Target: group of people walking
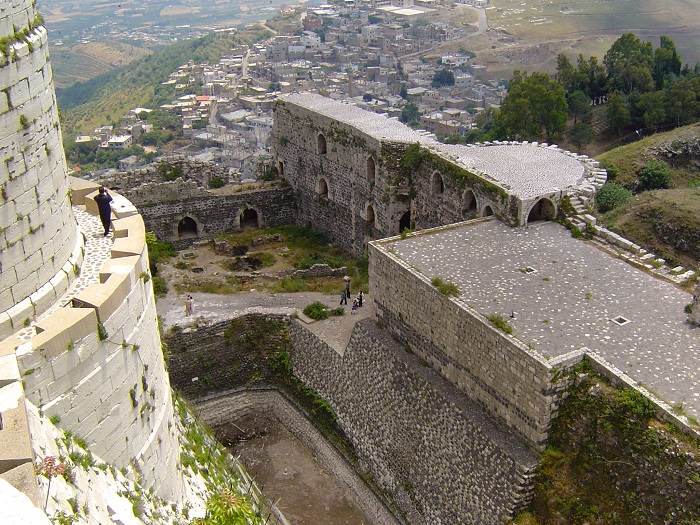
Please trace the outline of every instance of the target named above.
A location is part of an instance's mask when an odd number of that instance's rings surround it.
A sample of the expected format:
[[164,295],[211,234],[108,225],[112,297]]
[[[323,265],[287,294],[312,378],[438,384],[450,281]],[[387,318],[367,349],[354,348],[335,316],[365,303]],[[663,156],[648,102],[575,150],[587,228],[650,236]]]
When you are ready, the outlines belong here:
[[[347,277],[345,280],[345,289],[342,291],[341,296],[340,305],[347,305],[350,298],[351,300],[350,287],[350,281]],[[352,301],[351,314],[357,313],[357,308],[362,307],[363,301],[363,293],[360,289],[357,298]]]

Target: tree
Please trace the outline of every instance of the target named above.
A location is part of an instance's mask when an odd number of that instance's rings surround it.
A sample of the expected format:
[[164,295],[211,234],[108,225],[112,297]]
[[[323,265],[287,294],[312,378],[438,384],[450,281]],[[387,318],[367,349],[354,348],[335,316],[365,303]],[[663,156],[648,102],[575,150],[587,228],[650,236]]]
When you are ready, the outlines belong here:
[[653,67],[653,50],[651,42],[643,42],[632,33],[626,33],[616,40],[606,54],[603,61],[608,77],[608,86],[610,90],[619,90],[627,94],[635,90],[642,92],[650,91],[653,87],[652,71]]
[[408,99],[408,95],[406,86],[403,82],[400,86],[400,95],[403,99],[407,100]]
[[579,53],[577,65],[576,80],[574,85],[574,89],[580,89],[590,97],[593,98],[601,96],[607,93],[606,82],[607,84],[607,76],[604,66],[599,62],[597,57],[592,56],[587,60]]
[[663,91],[656,91],[642,94],[637,104],[640,111],[643,111],[644,122],[646,127],[656,129],[663,124],[666,119],[665,99]]
[[626,203],[632,196],[632,192],[623,186],[613,182],[606,182],[596,194],[596,202],[599,209],[603,214]]
[[667,99],[668,113],[671,118],[675,119],[677,125],[681,125],[685,120],[687,116],[694,116],[698,110],[698,95],[700,95],[700,80],[696,79],[689,80],[682,80],[675,83],[668,89],[665,92]]
[[609,130],[620,134],[623,127],[630,122],[630,115],[625,98],[619,91],[615,91],[609,96],[606,108],[606,114],[607,126]]
[[595,136],[595,132],[592,126],[588,123],[580,121],[574,124],[568,133],[569,140],[576,146],[577,151],[581,152],[584,147],[592,142]]
[[663,189],[671,187],[671,179],[672,175],[669,167],[665,162],[652,160],[647,163],[640,171],[639,176],[640,185],[643,190]]
[[680,75],[681,69],[681,59],[676,50],[675,45],[669,37],[661,35],[660,40],[660,47],[655,50],[653,62],[653,77],[657,89],[662,89],[668,78],[672,76],[676,76]]
[[435,88],[439,88],[445,86],[455,86],[455,80],[454,73],[447,69],[443,69],[435,72],[433,79],[430,85]]
[[567,97],[568,111],[569,115],[574,118],[574,125],[580,120],[584,122],[590,122],[592,117],[591,100],[582,90],[576,90]]
[[529,76],[516,71],[510,82],[510,88],[508,94],[504,98],[496,118],[496,133],[501,134],[508,138],[524,140],[532,140],[541,135],[544,129],[547,140],[551,142],[565,130],[568,109],[563,88],[546,74],[537,72]]
[[402,110],[401,121],[405,123],[418,123],[420,120],[420,113],[418,108],[415,103],[409,103],[404,106]]
[[568,94],[577,88],[573,86],[577,83],[576,70],[569,59],[564,53],[560,53],[557,57],[557,65],[555,77],[556,80]]

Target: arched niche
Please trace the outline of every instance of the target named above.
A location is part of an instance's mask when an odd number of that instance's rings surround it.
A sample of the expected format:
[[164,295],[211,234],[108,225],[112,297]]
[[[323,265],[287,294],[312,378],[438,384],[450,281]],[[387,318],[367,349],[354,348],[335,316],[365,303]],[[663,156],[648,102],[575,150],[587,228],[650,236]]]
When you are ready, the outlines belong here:
[[375,226],[375,213],[372,205],[368,204],[366,208],[366,215],[365,213],[366,218],[367,226],[368,231],[371,231]]
[[192,217],[186,216],[180,220],[178,224],[178,239],[183,239],[194,238],[198,237],[198,227],[196,222]]
[[464,193],[462,199],[462,214],[464,218],[476,216],[477,210],[477,202],[476,197],[473,191],[468,188]]
[[400,233],[404,231],[406,229],[411,229],[411,214],[410,210],[407,210],[401,217],[399,221],[399,231]]
[[492,207],[489,205],[487,205],[484,209],[482,213],[483,218],[484,217],[493,216],[494,214]]
[[528,216],[527,223],[539,221],[546,221],[554,219],[556,215],[556,207],[552,201],[546,198],[542,198],[535,203]]
[[444,191],[444,182],[442,176],[437,172],[432,175],[431,186],[431,195],[441,195]]
[[327,152],[327,142],[325,136],[321,133],[319,133],[317,137],[317,150],[318,154],[326,154]]
[[325,178],[320,178],[317,183],[316,190],[317,195],[320,197],[324,198],[328,198],[329,196],[329,189],[328,184]]
[[366,176],[367,180],[371,183],[375,183],[376,173],[376,164],[373,156],[368,156],[366,164]]
[[241,211],[239,218],[239,224],[240,228],[259,228],[259,217],[258,213],[255,209],[251,208],[246,208]]
[[284,162],[282,161],[278,161],[278,172],[280,177],[284,177]]

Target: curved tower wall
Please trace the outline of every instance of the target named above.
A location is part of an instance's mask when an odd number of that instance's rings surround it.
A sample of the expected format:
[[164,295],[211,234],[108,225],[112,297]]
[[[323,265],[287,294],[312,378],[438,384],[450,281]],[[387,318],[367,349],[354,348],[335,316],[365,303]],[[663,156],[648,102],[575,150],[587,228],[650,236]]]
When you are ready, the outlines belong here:
[[66,166],[47,46],[47,33],[31,0],[3,2],[0,8],[0,38],[12,40],[5,50],[0,50],[0,337],[15,331],[49,307],[76,276],[72,266],[80,262],[81,246],[76,223],[72,212],[66,176]]

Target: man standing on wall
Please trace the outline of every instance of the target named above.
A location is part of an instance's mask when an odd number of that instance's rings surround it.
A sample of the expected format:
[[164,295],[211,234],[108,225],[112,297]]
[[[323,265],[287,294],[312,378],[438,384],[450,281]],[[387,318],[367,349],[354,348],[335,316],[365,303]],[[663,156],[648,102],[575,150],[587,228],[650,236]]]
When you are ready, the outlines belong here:
[[110,204],[113,200],[103,185],[99,189],[99,194],[93,198],[97,204],[101,221],[104,227],[104,236],[108,236],[111,222],[111,208]]

